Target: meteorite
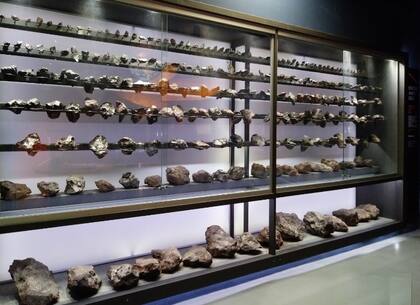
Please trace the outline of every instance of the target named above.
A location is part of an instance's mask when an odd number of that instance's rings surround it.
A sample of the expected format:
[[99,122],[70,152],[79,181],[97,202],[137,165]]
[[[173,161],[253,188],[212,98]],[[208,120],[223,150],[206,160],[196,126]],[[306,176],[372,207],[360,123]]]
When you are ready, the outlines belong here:
[[102,281],[95,271],[93,266],[80,266],[72,267],[67,270],[67,286],[72,297],[76,299],[79,299],[91,296],[96,294],[101,287]]
[[102,179],[100,180],[95,181],[95,184],[98,189],[98,191],[103,193],[108,192],[110,192],[115,190],[115,187],[109,182],[105,180]]
[[122,137],[118,142],[118,144],[123,154],[130,155],[135,151],[137,147],[137,143],[130,138],[128,137]]
[[59,301],[59,288],[57,282],[56,282],[52,273],[46,265],[32,258],[27,258],[23,260],[14,260],[12,264],[9,268],[9,272],[16,285],[18,297],[21,305],[52,305]]
[[230,141],[235,147],[239,148],[243,147],[244,143],[244,142],[243,138],[240,135],[234,134],[230,136]]
[[25,101],[21,100],[17,100],[13,99],[15,100],[11,100],[6,104],[9,110],[16,114],[20,114],[27,104]]
[[155,140],[154,141],[145,143],[144,146],[145,151],[147,155],[151,157],[152,156],[158,153],[158,149],[160,145],[161,145],[159,141]]
[[205,142],[199,140],[197,141],[191,142],[191,147],[192,147],[198,150],[204,150],[209,148],[211,146]]
[[181,166],[176,166],[174,167],[168,167],[166,170],[166,177],[168,182],[173,185],[181,185],[188,184],[190,181],[189,175],[190,173],[185,167]]
[[190,122],[194,122],[199,115],[199,111],[196,107],[192,107],[194,108],[189,109],[187,113],[188,117],[188,121]]
[[257,134],[253,134],[251,137],[251,144],[257,146],[265,146],[265,139],[261,136]]
[[138,123],[146,113],[146,110],[143,108],[139,108],[137,109],[132,109],[131,112],[131,121],[134,123]]
[[182,261],[182,257],[180,253],[177,248],[173,247],[170,248],[162,250],[152,250],[151,253],[153,258],[158,259],[161,269],[162,273],[173,273],[178,270],[180,265]]
[[251,175],[256,178],[265,179],[268,175],[269,174],[266,167],[264,165],[257,163],[253,163],[251,167]]
[[123,122],[122,121],[124,118],[129,112],[128,108],[124,103],[120,101],[116,101],[115,113],[119,114],[119,122]]
[[79,104],[72,103],[67,105],[66,105],[65,109],[67,118],[71,122],[77,122],[80,117],[80,115],[81,109]]
[[13,65],[12,66],[8,66],[4,67],[1,68],[1,72],[2,74],[6,79],[13,80],[17,77],[18,72],[17,71],[17,67]]
[[174,139],[169,142],[169,147],[174,149],[177,150],[184,150],[188,148],[188,145],[186,141],[182,139]]
[[77,73],[70,69],[66,69],[68,70],[63,70],[60,75],[60,80],[64,83],[68,84],[73,85],[77,84],[80,80],[80,76]]
[[47,112],[48,117],[51,119],[56,119],[60,116],[61,112],[62,111],[66,108],[65,107],[60,101],[56,100],[57,101],[54,101],[46,103],[45,107]]
[[48,182],[42,181],[36,184],[43,197],[52,197],[56,196],[59,191],[59,186],[57,182]]
[[18,200],[23,199],[27,197],[31,194],[31,190],[24,184],[16,183],[9,181],[0,181],[0,191],[1,199],[6,200]]
[[85,181],[84,177],[80,176],[71,176],[66,179],[66,184],[65,191],[63,191],[67,194],[72,195],[78,194],[83,192],[85,187]]
[[218,169],[220,170],[215,171],[212,175],[213,180],[221,182],[227,182],[229,178],[229,174],[225,171]]
[[227,139],[223,138],[219,139],[217,139],[212,142],[212,146],[218,148],[222,148],[228,146],[228,142]]
[[235,238],[237,243],[238,249],[239,247],[238,253],[250,254],[254,255],[255,254],[259,254],[261,251],[262,246],[258,240],[255,236],[248,232],[245,232],[239,236]]
[[228,172],[229,178],[229,179],[234,180],[240,180],[244,178],[245,172],[244,167],[234,166],[235,167],[231,167]]
[[113,116],[115,113],[115,108],[111,103],[107,102],[105,102],[100,106],[99,111],[101,115],[104,119],[106,119]]
[[108,152],[108,144],[107,140],[104,136],[100,135],[97,135],[96,137],[89,142],[89,149],[100,159],[104,157]]
[[208,252],[206,248],[201,246],[195,246],[191,248],[184,254],[183,259],[183,265],[186,266],[194,268],[198,267],[202,267],[207,268],[212,264],[212,255]]
[[173,115],[175,117],[176,122],[182,122],[184,117],[184,111],[182,107],[178,105],[174,105],[173,107],[172,105]]
[[69,136],[61,138],[56,142],[57,149],[60,151],[62,151],[75,150],[76,148],[75,138],[71,135],[67,135]]
[[137,273],[135,268],[130,264],[121,264],[119,265],[111,265],[107,272],[107,276],[109,280],[111,285],[115,290],[119,290],[128,289],[137,286],[139,279],[138,273]]
[[151,176],[147,176],[144,180],[144,184],[145,184],[150,187],[157,187],[161,186],[162,182],[162,180],[161,176],[157,175],[153,175]]
[[204,170],[200,170],[195,173],[193,173],[192,177],[194,182],[199,183],[211,183],[213,179],[211,175],[206,171]]
[[217,107],[213,107],[208,110],[208,112],[210,116],[213,120],[217,120],[222,114],[222,113],[219,107],[215,106]]
[[135,189],[139,188],[139,185],[140,183],[137,177],[135,177],[131,172],[127,172],[122,175],[123,176],[119,179],[119,183],[126,189]]
[[158,120],[158,115],[159,111],[157,107],[155,105],[151,105],[153,106],[147,108],[146,111],[146,115],[148,123],[148,124],[152,124],[157,122]]
[[17,148],[20,149],[25,150],[30,156],[34,156],[38,153],[37,147],[41,142],[39,135],[36,133],[31,133],[26,136],[23,140],[16,143]]
[[216,225],[211,225],[213,226],[208,227],[205,233],[206,240],[207,244],[207,249],[213,257],[228,258],[233,258],[238,250],[238,246],[236,240],[227,234],[220,226]]
[[157,280],[159,277],[161,272],[161,268],[158,260],[154,258],[138,258],[140,259],[136,259],[136,261],[134,265],[133,266],[133,270],[134,272],[138,277],[147,281]]

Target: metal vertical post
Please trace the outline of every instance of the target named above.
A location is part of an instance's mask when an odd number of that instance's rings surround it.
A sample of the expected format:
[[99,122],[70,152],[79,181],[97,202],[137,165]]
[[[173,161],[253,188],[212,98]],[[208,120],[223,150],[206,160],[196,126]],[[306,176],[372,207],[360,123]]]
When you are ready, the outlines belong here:
[[[229,207],[229,233],[233,238],[235,234],[234,230],[235,218],[235,208],[234,204],[230,204]],[[235,165],[235,147],[231,146],[229,148],[229,159],[230,167],[236,166]],[[231,136],[235,134],[235,124],[234,124],[232,119],[230,119],[229,122],[229,136]],[[230,103],[230,108],[234,113],[235,111],[236,104],[235,102],[235,98],[231,98]],[[236,88],[236,84],[234,79],[230,79],[230,86],[231,90]],[[231,62],[232,66],[236,69],[236,62],[237,61],[233,60]]]
[[[276,163],[277,155],[276,157],[277,148],[276,144],[277,138],[276,128],[277,128],[276,122],[277,104],[277,77],[278,55],[278,34],[276,30],[275,36],[271,38],[271,70],[270,87],[271,93],[270,98],[271,106],[270,145],[271,143],[270,150],[270,188],[273,194],[275,194],[277,185],[276,172]],[[269,201],[269,253],[273,255],[276,253],[276,198],[271,198]]]
[[[243,228],[244,232],[249,232],[249,203],[244,201],[243,208]],[[245,177],[248,178],[250,169],[250,147],[245,145],[244,150],[244,159]],[[247,144],[250,139],[250,128],[249,124],[244,124],[244,140]],[[244,104],[244,109],[250,109],[250,99],[245,97]],[[245,52],[248,54],[250,51],[250,46],[248,41],[246,41],[245,46]],[[250,91],[250,81],[246,79],[245,84],[245,89]],[[245,70],[250,72],[250,63],[245,61]]]

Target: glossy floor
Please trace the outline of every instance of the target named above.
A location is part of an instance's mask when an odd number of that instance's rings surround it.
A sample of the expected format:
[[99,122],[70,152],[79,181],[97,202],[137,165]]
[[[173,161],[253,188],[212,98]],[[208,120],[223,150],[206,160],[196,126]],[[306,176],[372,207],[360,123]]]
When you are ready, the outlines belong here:
[[394,237],[357,249],[277,273],[272,275],[193,299],[182,302],[183,305],[192,304],[231,305],[263,304],[312,305],[320,304],[325,305],[357,304],[370,305],[409,305],[420,304],[420,230],[411,233]]

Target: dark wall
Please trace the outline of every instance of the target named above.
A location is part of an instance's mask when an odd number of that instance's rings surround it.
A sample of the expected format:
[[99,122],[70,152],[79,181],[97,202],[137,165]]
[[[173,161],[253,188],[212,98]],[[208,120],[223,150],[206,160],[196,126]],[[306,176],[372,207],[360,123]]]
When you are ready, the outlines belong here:
[[420,34],[420,6],[419,1],[401,0],[397,1],[355,0],[350,1],[342,0],[196,0],[204,3],[219,6],[253,15],[324,32],[362,42],[373,46],[378,49],[389,51],[404,51],[410,53],[410,66],[417,67],[416,55],[418,50],[417,45]]

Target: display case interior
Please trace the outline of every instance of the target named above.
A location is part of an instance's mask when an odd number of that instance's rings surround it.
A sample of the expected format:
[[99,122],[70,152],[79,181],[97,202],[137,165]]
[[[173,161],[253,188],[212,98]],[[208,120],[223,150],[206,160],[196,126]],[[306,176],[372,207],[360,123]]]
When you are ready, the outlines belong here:
[[279,36],[278,69],[277,140],[277,172],[284,175],[278,178],[278,186],[283,189],[291,186],[386,176],[400,173],[398,162],[402,155],[399,139],[401,113],[399,97],[402,89],[399,82],[401,75],[398,61],[378,56],[365,55],[352,50],[343,48],[333,43],[321,45],[310,41],[300,40]]
[[[22,216],[134,206],[171,200],[240,193],[269,190],[268,175],[270,144],[270,39],[270,35],[112,2],[94,2],[77,1],[73,4],[50,1],[30,1],[30,5],[0,4],[3,43],[0,52],[1,73],[0,138],[1,193],[0,216],[5,219]],[[262,168],[253,168],[252,163],[262,164]]]

